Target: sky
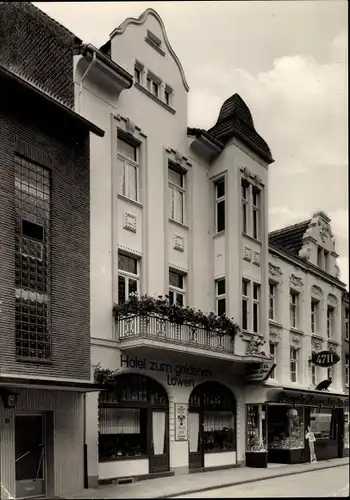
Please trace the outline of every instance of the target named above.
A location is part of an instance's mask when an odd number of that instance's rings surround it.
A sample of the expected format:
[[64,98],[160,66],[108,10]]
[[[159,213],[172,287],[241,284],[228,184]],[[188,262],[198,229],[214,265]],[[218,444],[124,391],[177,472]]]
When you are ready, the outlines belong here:
[[171,45],[181,61],[190,87],[189,100],[189,126],[208,128],[215,123],[223,101],[236,92],[240,94],[252,112],[256,129],[268,143],[275,161],[269,168],[269,231],[311,218],[314,212],[322,210],[329,216],[336,242],[342,281],[349,283],[348,213],[347,84],[347,2],[342,0],[278,1],[153,2],[32,2],[84,40],[100,48],[109,38],[109,34],[127,17],[138,17],[148,7],[154,8],[163,19]]

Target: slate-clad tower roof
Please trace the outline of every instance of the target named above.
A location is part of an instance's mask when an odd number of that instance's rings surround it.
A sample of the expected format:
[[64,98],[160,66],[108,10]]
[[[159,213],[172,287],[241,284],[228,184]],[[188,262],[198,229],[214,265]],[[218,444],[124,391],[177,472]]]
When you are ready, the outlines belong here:
[[236,93],[226,100],[222,106],[220,112],[217,123],[207,131],[210,135],[224,144],[227,144],[233,137],[237,137],[258,155],[270,164],[274,161],[269,147],[262,137],[255,130],[253,119],[248,107],[239,95]]

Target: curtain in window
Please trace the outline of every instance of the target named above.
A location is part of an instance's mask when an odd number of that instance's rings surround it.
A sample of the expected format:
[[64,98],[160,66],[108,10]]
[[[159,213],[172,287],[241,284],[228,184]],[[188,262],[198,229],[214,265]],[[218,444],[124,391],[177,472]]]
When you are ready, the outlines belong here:
[[140,434],[140,409],[115,408],[99,408],[99,432],[102,434]]
[[165,431],[166,417],[166,413],[164,412],[152,411],[152,429],[153,433],[154,455],[160,455],[165,453],[164,447],[165,443]]
[[194,413],[190,412],[188,416],[188,420],[189,440],[190,452],[197,452],[199,448],[199,415],[198,413]]
[[129,165],[128,166],[128,178],[127,195],[129,199],[136,200],[137,198],[137,170],[135,166]]

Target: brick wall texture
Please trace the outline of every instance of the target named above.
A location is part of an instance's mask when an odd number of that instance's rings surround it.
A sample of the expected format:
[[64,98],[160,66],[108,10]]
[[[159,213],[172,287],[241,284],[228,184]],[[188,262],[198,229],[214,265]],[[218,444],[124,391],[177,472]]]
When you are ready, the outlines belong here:
[[[89,133],[81,131],[67,116],[45,100],[20,86],[0,77],[1,92],[5,99],[0,99],[0,321],[0,368],[3,373],[14,373],[41,376],[72,378],[84,380],[90,380],[90,324],[89,269],[90,262],[89,177]],[[15,214],[14,181],[15,151],[19,144],[28,159],[46,164],[52,171],[52,314],[52,364],[24,363],[15,360]]]
[[73,55],[81,42],[74,34],[48,16],[29,2],[0,2],[0,65],[24,78],[50,95],[71,108],[74,108],[73,68]]

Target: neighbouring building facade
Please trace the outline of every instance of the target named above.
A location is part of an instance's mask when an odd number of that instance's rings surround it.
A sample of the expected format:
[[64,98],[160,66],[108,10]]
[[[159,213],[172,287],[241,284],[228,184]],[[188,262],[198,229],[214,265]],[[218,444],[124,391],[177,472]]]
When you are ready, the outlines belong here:
[[74,112],[73,65],[74,36],[29,3],[1,3],[0,8],[1,23],[0,72],[1,99],[0,104],[0,336],[0,499],[44,496],[48,497],[65,496],[84,489],[84,393],[96,389],[91,376],[90,335],[90,267],[89,138],[90,132],[103,137],[103,131]]
[[[349,398],[349,291],[344,291],[342,299],[342,361],[343,371],[344,391],[347,395],[347,398]],[[347,399],[347,404],[345,410],[345,419],[344,442],[344,453],[349,456],[349,399]]]

